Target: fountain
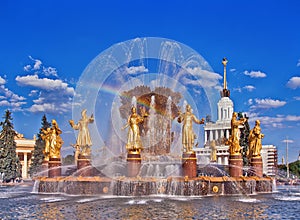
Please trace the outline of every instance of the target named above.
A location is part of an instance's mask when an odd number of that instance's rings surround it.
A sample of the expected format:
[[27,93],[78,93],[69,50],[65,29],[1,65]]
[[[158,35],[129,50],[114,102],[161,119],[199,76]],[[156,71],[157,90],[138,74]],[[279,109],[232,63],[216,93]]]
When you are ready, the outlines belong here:
[[[197,144],[195,140],[201,137],[201,130],[197,127],[193,128],[193,123],[204,124],[204,119],[196,119],[200,111],[202,115],[209,114],[214,115],[212,107],[216,100],[215,95],[218,87],[204,86],[209,78],[206,74],[214,74],[205,60],[198,54],[189,48],[176,42],[164,39],[147,38],[137,39],[116,45],[98,56],[85,71],[79,82],[74,99],[73,118],[79,118],[80,111],[82,116],[77,125],[70,119],[70,125],[79,131],[76,146],[78,153],[76,171],[70,174],[52,175],[37,177],[35,186],[38,193],[60,193],[94,195],[141,196],[157,194],[164,195],[196,196],[217,195],[250,194],[265,192],[272,192],[272,179],[268,177],[262,177],[260,171],[260,160],[258,155],[252,160],[253,176],[243,176],[239,147],[234,133],[228,141],[231,151],[229,173],[222,170],[213,164],[208,164],[206,172],[197,165],[197,160],[194,150]],[[154,74],[148,73],[152,67],[159,66],[159,70]],[[91,138],[94,144],[89,140],[82,142],[83,133]],[[87,117],[86,110],[95,112],[95,116]],[[220,172],[210,176],[208,171],[213,169]],[[222,94],[229,95],[229,91],[226,87]],[[108,92],[114,85],[116,93]],[[184,105],[184,114],[179,110]]]

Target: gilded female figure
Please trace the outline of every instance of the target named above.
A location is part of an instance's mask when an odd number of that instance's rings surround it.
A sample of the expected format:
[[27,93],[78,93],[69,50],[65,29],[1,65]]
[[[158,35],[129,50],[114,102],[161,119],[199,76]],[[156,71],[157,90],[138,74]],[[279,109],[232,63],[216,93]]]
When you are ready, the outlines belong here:
[[245,118],[241,118],[239,121],[237,118],[237,113],[235,112],[233,112],[231,122],[231,135],[229,139],[229,143],[230,147],[229,146],[229,151],[231,155],[236,154],[240,154],[240,143],[239,145],[240,133],[239,126],[244,124],[245,123],[247,119]]
[[130,127],[128,131],[126,149],[129,150],[136,150],[140,151],[142,149],[142,145],[140,137],[140,134],[139,123],[142,123],[144,120],[144,118],[138,115],[135,107],[132,107],[131,110],[131,114],[128,118],[127,123],[122,129],[124,129],[128,127],[128,126]]
[[248,156],[251,160],[252,157],[259,157],[261,156],[262,142],[261,140],[264,136],[265,135],[261,133],[260,121],[256,119],[254,128],[250,131],[249,138],[249,152]]
[[182,141],[183,147],[185,152],[191,152],[194,145],[194,141],[196,137],[196,136],[193,130],[193,122],[197,123],[198,124],[204,124],[204,119],[199,120],[196,117],[191,111],[191,107],[190,105],[186,105],[186,112],[180,114],[177,121],[180,123],[183,122],[182,131]]
[[77,124],[75,124],[73,120],[69,120],[69,122],[72,128],[76,130],[79,130],[78,135],[76,142],[76,150],[80,149],[82,155],[87,156],[91,155],[90,154],[90,146],[92,146],[92,142],[90,136],[89,130],[88,128],[88,124],[93,122],[94,120],[93,113],[89,118],[86,113],[87,111],[85,108],[81,113],[82,118],[79,120]]

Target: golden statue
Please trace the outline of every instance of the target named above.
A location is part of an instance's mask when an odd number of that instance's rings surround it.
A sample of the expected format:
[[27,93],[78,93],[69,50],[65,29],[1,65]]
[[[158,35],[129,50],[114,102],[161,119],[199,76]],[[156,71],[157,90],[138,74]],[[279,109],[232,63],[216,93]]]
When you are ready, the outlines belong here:
[[202,120],[197,119],[195,115],[191,112],[191,107],[190,105],[186,105],[186,112],[184,113],[180,113],[177,121],[180,123],[183,122],[182,131],[182,140],[183,148],[184,152],[193,152],[194,140],[196,137],[195,133],[193,131],[193,122],[197,123],[198,124],[204,124],[204,118],[200,119]]
[[77,124],[75,124],[73,120],[69,120],[69,122],[72,128],[76,130],[79,130],[78,135],[76,142],[75,148],[76,150],[75,156],[75,160],[77,160],[78,154],[78,150],[82,156],[90,156],[91,150],[90,151],[90,146],[92,146],[92,142],[91,140],[89,131],[88,126],[89,123],[93,123],[94,120],[93,113],[89,118],[86,113],[87,111],[85,108],[81,113],[82,118],[79,120]]
[[128,118],[127,124],[123,127],[122,126],[122,130],[123,130],[129,126],[130,127],[128,131],[127,141],[126,148],[129,152],[131,150],[140,152],[142,149],[142,145],[140,137],[140,134],[139,123],[142,123],[144,120],[144,118],[137,114],[137,111],[135,107],[132,107],[131,110],[131,114]]
[[235,112],[233,112],[231,122],[231,136],[230,136],[228,141],[229,145],[229,149],[230,155],[233,155],[240,154],[240,143],[239,145],[240,133],[239,126],[244,124],[247,120],[246,118],[242,118],[239,120],[237,120],[237,113]]
[[44,156],[44,160],[47,161],[49,161],[50,147],[51,132],[51,128],[50,127],[45,130],[46,129],[42,129],[43,134],[42,132],[41,137],[43,141],[44,139],[45,145],[45,147],[43,151]]
[[60,136],[59,136],[62,132],[58,126],[57,122],[53,118],[52,122],[52,126],[51,128],[43,129],[42,130],[43,133],[41,137],[45,142],[45,146],[44,153],[46,162],[47,161],[49,161],[49,158],[60,158],[60,150],[62,146],[63,142]]
[[217,152],[216,141],[214,140],[213,139],[210,145],[211,149],[211,156],[210,160],[213,162],[216,162],[217,160]]
[[261,157],[262,142],[261,140],[264,136],[265,135],[261,133],[260,121],[256,119],[254,128],[250,131],[249,138],[249,149],[248,158],[250,159],[254,157]]

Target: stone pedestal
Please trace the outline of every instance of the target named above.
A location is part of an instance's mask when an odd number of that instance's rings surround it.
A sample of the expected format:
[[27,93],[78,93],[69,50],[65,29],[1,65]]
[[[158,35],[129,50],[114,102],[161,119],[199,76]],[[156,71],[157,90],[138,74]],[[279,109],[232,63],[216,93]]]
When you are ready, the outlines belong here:
[[44,160],[41,166],[41,168],[39,172],[38,176],[46,176],[47,178],[48,174],[49,166],[49,161],[48,160],[46,161]]
[[253,176],[262,177],[263,175],[263,165],[262,158],[260,157],[254,157],[253,159],[252,157],[250,163],[251,167],[251,171],[250,175]]
[[138,174],[140,170],[141,164],[141,156],[139,151],[128,151],[127,158],[127,176],[130,177],[136,177]]
[[188,153],[183,153],[182,158],[182,164],[183,172],[183,176],[188,176],[189,178],[193,178],[197,177],[197,160],[195,152],[186,152]]
[[48,165],[48,177],[53,178],[53,177],[57,177],[61,176],[61,162],[60,158],[49,158]]
[[243,175],[243,161],[241,153],[236,155],[230,155],[229,158],[229,175],[232,177],[239,177]]
[[79,154],[78,156],[77,165],[77,169],[79,173],[77,173],[81,176],[93,176],[93,168],[91,166],[91,158],[90,156],[86,156]]

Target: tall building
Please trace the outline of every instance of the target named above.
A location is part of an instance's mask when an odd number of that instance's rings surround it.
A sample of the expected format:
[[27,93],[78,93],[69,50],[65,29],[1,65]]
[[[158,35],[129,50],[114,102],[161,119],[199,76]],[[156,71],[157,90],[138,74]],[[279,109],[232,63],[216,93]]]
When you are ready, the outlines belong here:
[[[197,159],[197,164],[203,164],[214,163],[220,165],[229,165],[229,146],[225,144],[231,134],[231,122],[232,114],[234,111],[234,106],[233,102],[230,98],[230,92],[227,88],[226,75],[226,69],[227,61],[225,57],[222,61],[224,68],[224,76],[223,91],[221,91],[221,98],[217,104],[218,117],[216,122],[209,121],[205,123],[204,130],[204,148],[195,148]],[[261,150],[263,161],[263,173],[269,176],[273,176],[276,174],[277,162],[277,151],[275,145],[263,145]],[[241,125],[240,129],[244,127]]]

